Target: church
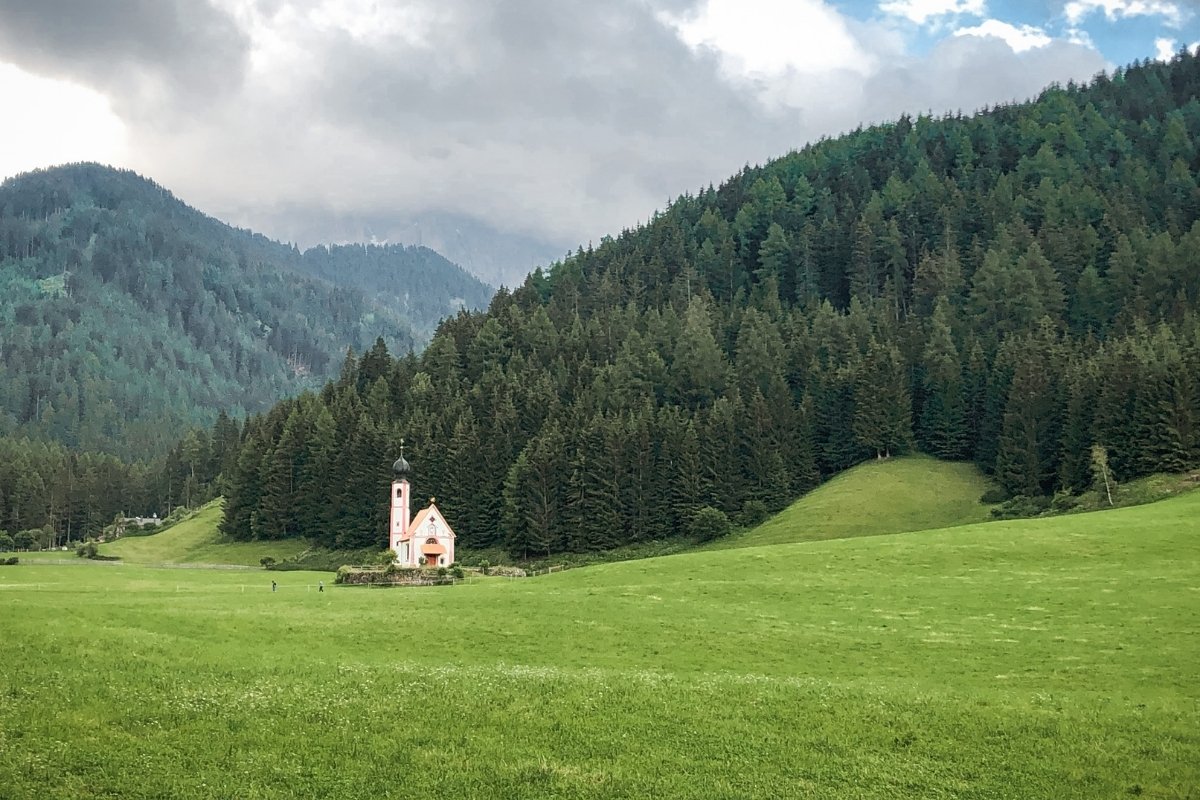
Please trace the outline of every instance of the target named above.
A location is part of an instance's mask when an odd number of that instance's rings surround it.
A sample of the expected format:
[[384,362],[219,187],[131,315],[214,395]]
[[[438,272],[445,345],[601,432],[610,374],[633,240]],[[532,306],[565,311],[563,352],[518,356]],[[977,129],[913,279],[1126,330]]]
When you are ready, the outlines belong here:
[[389,535],[390,546],[396,555],[396,564],[410,567],[427,566],[431,567],[448,566],[454,563],[455,534],[431,497],[429,506],[416,513],[415,519],[410,516],[411,485],[409,479],[413,469],[404,457],[402,442],[400,456],[393,464],[393,480],[391,485]]

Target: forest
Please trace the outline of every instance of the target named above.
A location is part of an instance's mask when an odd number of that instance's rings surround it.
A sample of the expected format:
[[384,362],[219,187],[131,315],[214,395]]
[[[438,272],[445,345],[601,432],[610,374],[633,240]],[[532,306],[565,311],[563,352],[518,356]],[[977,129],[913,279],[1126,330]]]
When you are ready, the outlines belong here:
[[[1097,451],[1115,480],[1200,466],[1200,189],[1200,60],[1182,52],[1170,62],[1137,63],[1083,85],[1050,86],[1035,101],[940,117],[906,118],[816,143],[677,200],[642,226],[607,237],[496,295],[486,312],[463,311],[444,321],[420,356],[379,339],[368,349],[345,354],[338,377],[244,420],[233,448],[230,431],[189,433],[192,451],[208,453],[195,485],[226,495],[223,532],[237,539],[303,537],[326,547],[385,546],[389,468],[404,438],[418,497],[435,496],[465,548],[503,547],[516,556],[595,550],[685,534],[712,508],[730,517],[758,507],[774,510],[854,463],[916,450],[981,466],[1011,497],[1042,498],[1091,488]],[[172,452],[177,466],[188,463],[182,443]]]
[[162,456],[189,426],[212,426],[221,410],[239,419],[335,376],[346,347],[363,350],[381,335],[399,352],[424,343],[440,319],[460,307],[485,307],[490,289],[429,249],[391,246],[317,247],[306,252],[224,224],[186,206],[161,187],[130,172],[86,163],[19,175],[0,186],[0,434],[65,444],[74,450],[111,453],[132,461]]
[[917,450],[948,459],[974,460],[1012,496],[1038,497],[1092,487],[1094,445],[1102,448],[1115,480],[1200,466],[1200,201],[1195,176],[1200,165],[1200,61],[1182,52],[1169,63],[1145,62],[1081,85],[1052,86],[1033,102],[996,107],[971,116],[905,119],[820,142],[677,201],[646,224],[583,250],[496,297],[487,312],[448,319],[421,356],[390,357],[382,343],[344,365],[340,379],[249,419],[227,491],[224,531],[240,539],[303,536],[331,546],[384,545],[388,464],[405,438],[419,496],[434,495],[467,547],[503,546],[516,555],[599,549],[687,532],[697,510],[710,506],[732,516],[752,502],[776,510],[825,478],[866,459]]

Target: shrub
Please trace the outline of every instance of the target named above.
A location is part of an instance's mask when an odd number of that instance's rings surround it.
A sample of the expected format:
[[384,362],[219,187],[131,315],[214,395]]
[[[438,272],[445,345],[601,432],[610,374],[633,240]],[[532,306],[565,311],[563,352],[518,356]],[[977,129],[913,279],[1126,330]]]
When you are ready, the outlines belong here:
[[1051,498],[1043,496],[1033,497],[1017,496],[991,509],[991,513],[994,518],[1001,519],[1011,519],[1037,516],[1049,509],[1051,504]]
[[443,577],[448,575],[449,571],[446,567],[440,566],[437,570],[437,575]]
[[1050,504],[1050,509],[1059,512],[1065,512],[1074,509],[1080,505],[1080,499],[1068,492],[1060,492],[1055,494]]
[[79,543],[76,548],[76,555],[82,558],[95,559],[98,554],[98,550],[96,542],[90,539],[86,541]]
[[0,559],[0,565],[17,565],[19,562],[19,558],[14,556],[4,559]]
[[1005,502],[1010,498],[1009,494],[1001,487],[993,487],[984,492],[980,499],[981,503],[987,505],[993,505]]
[[689,534],[699,542],[709,541],[719,538],[728,534],[730,530],[730,522],[725,513],[718,509],[709,506],[705,506],[696,511],[693,515],[689,527]]
[[396,561],[396,552],[390,549],[384,549],[384,550],[379,551],[374,562],[380,565],[386,567],[395,563]]
[[14,541],[15,547],[19,550],[29,550],[33,548],[36,542],[37,531],[25,530],[17,533],[14,537]]
[[15,544],[13,538],[5,531],[0,531],[0,552],[5,551],[11,551],[15,549]]
[[264,569],[269,569],[276,564],[276,559],[271,556],[265,556],[260,559],[260,563]]
[[491,565],[488,560],[482,560],[479,565],[479,568],[482,574],[486,576],[490,574]]
[[748,528],[757,526],[766,520],[770,514],[767,506],[762,500],[750,499],[745,501],[740,514],[739,521],[742,526]]
[[465,576],[465,573],[462,567],[456,565],[450,568],[450,573],[454,578],[462,580]]

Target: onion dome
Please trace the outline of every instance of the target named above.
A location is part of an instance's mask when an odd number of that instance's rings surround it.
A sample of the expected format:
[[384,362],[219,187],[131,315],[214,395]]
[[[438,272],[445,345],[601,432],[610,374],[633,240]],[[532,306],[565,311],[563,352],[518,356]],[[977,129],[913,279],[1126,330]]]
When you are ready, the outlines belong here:
[[411,474],[412,468],[408,461],[402,456],[394,462],[392,467],[394,476],[398,478],[406,478]]
[[410,464],[404,457],[404,447],[403,440],[401,440],[400,455],[398,459],[393,464],[392,468],[394,476],[399,479],[406,478],[411,474],[412,468]]

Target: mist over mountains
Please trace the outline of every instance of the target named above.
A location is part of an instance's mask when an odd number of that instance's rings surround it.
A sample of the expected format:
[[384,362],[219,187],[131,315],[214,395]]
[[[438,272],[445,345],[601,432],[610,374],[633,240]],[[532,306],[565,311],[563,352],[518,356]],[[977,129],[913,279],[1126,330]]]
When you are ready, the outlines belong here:
[[430,248],[491,286],[517,286],[535,269],[549,265],[577,246],[578,242],[559,242],[536,236],[501,230],[466,215],[432,211],[410,215],[349,213],[341,214],[322,208],[297,204],[266,210],[257,208],[225,212],[221,216],[253,230],[270,231],[274,238],[295,244],[303,250],[320,244],[364,242],[393,243]]
[[364,351],[381,337],[396,353],[423,346],[441,318],[487,304],[492,289],[426,247],[356,245],[300,250],[230,226],[185,205],[164,188],[135,174],[88,163],[27,173],[0,184],[0,433],[46,438],[74,447],[137,457],[163,453],[188,427],[212,424],[220,410],[238,418],[336,375],[347,350]]

